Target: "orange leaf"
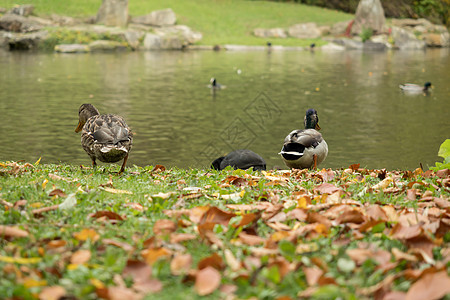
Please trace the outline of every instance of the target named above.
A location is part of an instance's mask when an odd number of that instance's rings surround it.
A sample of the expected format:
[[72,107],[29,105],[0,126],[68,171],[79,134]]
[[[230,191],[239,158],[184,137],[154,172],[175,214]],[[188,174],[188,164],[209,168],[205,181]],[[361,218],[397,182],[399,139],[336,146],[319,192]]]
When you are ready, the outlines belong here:
[[236,228],[240,227],[243,227],[247,225],[255,222],[260,218],[260,214],[250,213],[242,215],[242,219],[240,220],[239,224],[232,226]]
[[158,259],[163,258],[167,258],[171,253],[169,250],[162,247],[160,248],[156,248],[146,249],[141,252],[141,254],[149,265],[153,265]]
[[16,226],[10,226],[0,225],[0,237],[13,238],[17,238],[26,237],[30,234],[27,231],[20,229]]
[[63,247],[68,243],[64,240],[53,240],[49,242],[48,242],[46,246],[47,249],[54,249],[62,247]]
[[89,250],[85,250],[81,249],[83,250],[79,250],[73,253],[70,259],[71,264],[82,264],[86,263],[90,260],[91,256],[91,251]]
[[162,284],[159,280],[151,278],[152,271],[152,267],[142,261],[134,260],[128,260],[126,266],[123,271],[124,276],[130,275],[133,279],[133,287],[135,290],[145,294],[159,292],[162,288]]
[[89,215],[89,217],[97,219],[100,218],[105,218],[109,220],[113,220],[122,221],[125,219],[123,217],[116,213],[111,211],[98,211],[94,213]]
[[77,240],[82,241],[86,241],[87,239],[91,239],[92,241],[96,241],[99,239],[99,235],[98,234],[95,230],[85,228],[87,229],[84,229],[79,232],[74,233],[73,235]]
[[121,248],[126,251],[129,252],[133,251],[134,249],[135,248],[125,242],[123,242],[111,239],[103,239],[102,242],[103,243],[107,245],[112,245]]
[[256,235],[251,235],[244,232],[240,232],[242,233],[239,233],[239,237],[240,241],[247,245],[254,246],[261,244],[263,244],[266,240],[266,239]]
[[443,270],[435,273],[430,273],[426,274],[411,286],[406,295],[406,300],[420,300],[425,299],[430,300],[439,299],[450,293],[450,278],[447,274],[447,270]]
[[216,224],[222,224],[220,225],[228,226],[229,220],[235,216],[235,214],[233,213],[227,212],[220,209],[216,207],[210,207],[203,215],[201,219],[200,220],[199,224],[211,223]]
[[198,271],[195,282],[195,289],[197,293],[201,296],[207,295],[212,293],[217,290],[220,285],[221,281],[221,276],[219,272],[214,268],[209,266],[199,271]]
[[198,269],[201,270],[207,267],[212,267],[218,270],[221,270],[225,268],[225,265],[221,256],[220,257],[217,253],[213,253],[213,254],[199,261],[198,265]]

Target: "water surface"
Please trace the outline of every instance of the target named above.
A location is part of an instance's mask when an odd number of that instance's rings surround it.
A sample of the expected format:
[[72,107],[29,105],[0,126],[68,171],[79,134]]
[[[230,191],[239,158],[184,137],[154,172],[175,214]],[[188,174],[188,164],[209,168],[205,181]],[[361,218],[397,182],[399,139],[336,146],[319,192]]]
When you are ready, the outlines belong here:
[[[128,163],[142,166],[160,164],[182,168],[208,166],[213,159],[234,149],[249,148],[265,158],[269,167],[285,167],[278,154],[285,136],[292,130],[302,128],[304,112],[311,107],[318,111],[323,134],[329,146],[329,154],[322,167],[341,168],[357,162],[368,168],[413,169],[421,164],[425,167],[435,164],[440,143],[449,137],[450,129],[450,57],[448,48],[423,51],[362,52],[358,51],[335,52],[283,51],[268,53],[264,51],[211,52],[207,51],[173,52],[142,52],[103,54],[65,54],[17,52],[0,52],[0,107],[2,112],[0,160],[24,160],[34,162],[41,156],[44,163],[90,164],[89,158],[80,145],[80,136],[74,132],[77,122],[78,107],[83,103],[92,103],[103,113],[114,113],[122,115],[136,134]],[[432,81],[434,88],[430,95],[407,96],[399,90],[398,85],[405,82],[422,83]],[[227,87],[213,94],[206,86],[212,76]]]

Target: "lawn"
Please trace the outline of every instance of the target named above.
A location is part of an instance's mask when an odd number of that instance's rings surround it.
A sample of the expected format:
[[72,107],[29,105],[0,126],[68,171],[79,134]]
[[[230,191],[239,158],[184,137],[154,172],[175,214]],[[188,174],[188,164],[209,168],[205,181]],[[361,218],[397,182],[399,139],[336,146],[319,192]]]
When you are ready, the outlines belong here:
[[[319,25],[331,25],[337,22],[352,19],[352,15],[327,9],[299,4],[264,1],[220,0],[216,1],[204,0],[183,1],[179,0],[169,0],[167,1],[129,1],[129,15],[134,16],[143,15],[159,9],[172,8],[177,16],[177,23],[187,25],[193,29],[203,33],[201,44],[210,45],[236,44],[247,45],[265,45],[268,40],[252,36],[254,28],[267,28],[280,27],[285,28],[298,23],[315,22]],[[36,0],[31,2],[26,0],[0,0],[0,7],[11,7],[15,4],[25,4],[32,3],[35,7],[35,14],[42,15],[58,14],[78,17],[82,17],[95,15],[102,1],[86,0],[68,1]],[[319,40],[302,41],[298,39],[289,38],[287,39],[271,39],[274,43],[282,45],[298,45],[303,46],[313,42],[324,43]]]
[[162,166],[130,167],[121,175],[117,175],[118,165],[103,165],[94,170],[90,167],[70,165],[43,165],[32,163],[3,161],[0,165],[0,296],[7,299],[57,299],[64,296],[68,299],[216,299],[228,297],[266,299],[371,299],[385,295],[397,299],[449,299],[450,235],[449,231],[450,177],[447,169],[439,171],[402,171],[368,170],[352,164],[348,169],[311,171],[303,170],[255,172],[238,170],[166,169]]

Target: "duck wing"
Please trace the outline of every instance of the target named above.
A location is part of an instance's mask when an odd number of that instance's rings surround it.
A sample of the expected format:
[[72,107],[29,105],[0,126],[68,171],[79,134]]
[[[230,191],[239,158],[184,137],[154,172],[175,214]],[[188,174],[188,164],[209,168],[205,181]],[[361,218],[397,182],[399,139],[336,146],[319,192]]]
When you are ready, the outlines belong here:
[[307,129],[303,130],[295,130],[293,131],[286,137],[284,142],[285,144],[290,143],[295,143],[303,145],[305,148],[314,147],[314,148],[318,146],[321,141],[322,143],[323,139],[321,133],[314,129]]

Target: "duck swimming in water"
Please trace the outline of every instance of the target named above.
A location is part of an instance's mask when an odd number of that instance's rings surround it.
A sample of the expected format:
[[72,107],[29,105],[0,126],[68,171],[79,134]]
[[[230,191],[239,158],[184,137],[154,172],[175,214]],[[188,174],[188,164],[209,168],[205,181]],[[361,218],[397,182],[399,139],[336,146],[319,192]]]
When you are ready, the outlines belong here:
[[301,130],[293,130],[285,139],[280,153],[285,164],[290,168],[302,169],[309,168],[315,168],[327,157],[328,151],[328,147],[326,142],[318,131],[320,128],[318,121],[317,111],[314,109],[308,109],[304,118],[304,123],[305,129]]
[[432,84],[429,82],[427,82],[422,86],[415,84],[408,83],[399,85],[399,88],[403,91],[409,93],[422,93],[427,92],[432,88]]
[[132,139],[133,135],[130,129],[127,125],[122,117],[113,114],[101,115],[97,109],[91,104],[82,104],[79,109],[79,122],[75,132],[81,132],[81,143],[83,148],[91,158],[93,166],[96,167],[96,159],[108,163],[113,163],[123,159],[123,163],[119,172],[119,174],[123,172],[132,146]]

